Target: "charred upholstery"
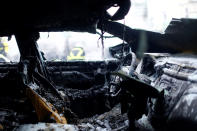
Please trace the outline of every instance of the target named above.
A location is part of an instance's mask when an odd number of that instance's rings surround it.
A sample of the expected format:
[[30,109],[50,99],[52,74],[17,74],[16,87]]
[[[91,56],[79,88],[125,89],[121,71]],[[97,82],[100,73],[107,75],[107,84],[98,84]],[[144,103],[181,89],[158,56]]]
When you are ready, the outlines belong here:
[[[158,89],[164,91],[161,91],[162,97],[156,100],[155,103],[149,106],[149,119],[153,127],[157,130],[169,131],[180,130],[197,130],[197,121],[196,116],[197,113],[195,109],[196,108],[197,94],[196,82],[197,82],[195,78],[197,65],[196,64],[196,55],[174,55],[174,56],[167,54],[146,54],[145,59],[142,65],[150,65],[148,66],[141,66],[140,74],[141,73],[147,76],[151,79],[151,85]],[[145,71],[149,70],[149,72]]]

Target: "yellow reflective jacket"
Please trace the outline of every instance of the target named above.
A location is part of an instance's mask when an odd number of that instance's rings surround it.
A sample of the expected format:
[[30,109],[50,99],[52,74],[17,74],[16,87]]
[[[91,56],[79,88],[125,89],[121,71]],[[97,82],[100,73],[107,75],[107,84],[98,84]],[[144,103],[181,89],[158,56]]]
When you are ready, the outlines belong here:
[[76,47],[72,49],[69,55],[68,57],[67,55],[67,60],[84,60],[85,58],[85,53],[83,49],[84,48],[78,47]]
[[8,43],[0,43],[0,52],[8,53]]

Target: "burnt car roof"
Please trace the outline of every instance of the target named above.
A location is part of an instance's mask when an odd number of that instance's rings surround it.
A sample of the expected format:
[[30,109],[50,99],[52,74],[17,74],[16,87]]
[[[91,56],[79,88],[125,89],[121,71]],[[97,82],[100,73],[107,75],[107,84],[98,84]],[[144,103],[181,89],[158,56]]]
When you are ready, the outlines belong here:
[[[103,18],[103,14],[106,14],[106,10],[112,6],[117,4],[120,6],[124,6],[124,8],[120,7],[123,11],[122,14],[125,15],[128,13],[130,6],[130,0],[57,0],[53,1],[43,0],[42,1],[38,0],[18,1],[7,0],[0,3],[4,6],[1,6],[0,10],[2,19],[4,19],[0,21],[0,36],[5,36],[12,35],[17,30],[22,30],[22,29],[42,32],[61,31],[80,31],[80,32],[84,31],[94,33],[96,33],[96,26],[99,20]],[[120,19],[123,17],[113,18],[116,19]],[[125,5],[129,5],[129,6],[125,7]]]

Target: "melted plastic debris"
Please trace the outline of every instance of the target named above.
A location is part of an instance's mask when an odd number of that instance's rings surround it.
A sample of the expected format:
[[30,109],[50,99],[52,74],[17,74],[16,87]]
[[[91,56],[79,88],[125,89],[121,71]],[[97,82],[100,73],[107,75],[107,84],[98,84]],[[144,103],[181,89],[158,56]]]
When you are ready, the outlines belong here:
[[108,131],[108,129],[100,127],[94,127],[90,124],[89,123],[85,124],[77,125],[64,124],[50,123],[40,123],[36,124],[28,124],[22,125],[17,129],[13,130],[16,131],[42,131],[40,130],[45,131],[83,131],[81,130],[88,131]]
[[37,124],[26,124],[21,126],[17,129],[14,131],[37,131],[42,130],[47,131],[51,130],[56,131],[66,131],[64,130],[72,131],[76,131],[77,129],[77,127],[73,125],[65,124],[48,123],[39,123]]
[[92,117],[83,119],[80,120],[80,123],[85,124],[89,123],[91,125],[96,129],[101,130],[101,129],[103,130],[110,131],[114,130],[113,131],[123,130],[127,130],[129,126],[128,122],[128,118],[126,114],[121,115],[120,105],[115,106],[111,111],[110,109],[110,111],[100,115],[96,115]]
[[116,106],[110,111],[100,115],[96,115],[92,117],[83,119],[80,120],[78,124],[74,125],[68,124],[44,123],[32,124],[28,124],[22,125],[18,128],[13,131],[38,131],[42,130],[46,131],[50,130],[57,131],[66,131],[64,130],[73,131],[113,131],[127,130],[129,125],[128,123],[128,119],[126,114],[121,115],[120,106],[119,104],[118,106]]
[[150,121],[149,121],[147,116],[145,115],[143,115],[141,119],[140,119],[135,123],[136,125],[139,129],[145,131],[143,130],[148,131],[153,131],[153,127],[151,125]]
[[[79,123],[79,124],[74,125],[68,124],[47,123],[29,124],[22,125],[18,128],[13,131],[42,131],[40,130],[47,131],[51,131],[49,130],[56,131],[99,131],[127,131],[129,126],[129,122],[126,114],[121,115],[120,106],[121,105],[117,105],[110,111],[100,115],[96,115],[90,118],[81,119]],[[153,129],[149,122],[147,118],[147,116],[143,115],[143,117],[137,121],[136,122],[137,127],[139,131],[152,131]]]

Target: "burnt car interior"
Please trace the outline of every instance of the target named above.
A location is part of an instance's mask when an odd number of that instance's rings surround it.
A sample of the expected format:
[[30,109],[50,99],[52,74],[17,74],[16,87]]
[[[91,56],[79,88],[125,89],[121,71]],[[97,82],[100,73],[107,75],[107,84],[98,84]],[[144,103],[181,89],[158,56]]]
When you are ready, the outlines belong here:
[[[197,20],[193,19],[172,19],[164,34],[143,30],[134,29],[116,21],[124,19],[132,6],[130,0],[66,0],[46,1],[32,0],[23,2],[6,0],[1,5],[10,5],[9,9],[11,13],[5,12],[6,8],[0,8],[4,20],[0,21],[0,37],[6,36],[9,38],[14,34],[20,53],[20,60],[18,63],[12,62],[4,62],[0,63],[0,81],[1,85],[0,98],[0,130],[30,131],[51,130],[115,130],[113,131],[132,130],[197,130],[197,113],[196,109],[197,101],[197,92],[196,88],[197,76],[196,71],[197,67],[195,54],[197,50],[196,41],[197,43]],[[96,34],[98,28],[101,32],[100,37],[103,45],[104,31],[123,40],[123,43],[109,48],[109,52],[114,59],[99,61],[46,61],[43,54],[38,48],[37,41],[40,36],[40,32],[57,32],[66,31],[87,32]],[[140,43],[141,37],[145,34],[146,36],[147,51],[141,58],[140,51]],[[120,7],[112,17],[107,11],[110,8],[116,6]],[[183,52],[190,52],[194,55],[188,54],[184,54],[178,55]],[[125,72],[125,68],[130,69]]]

